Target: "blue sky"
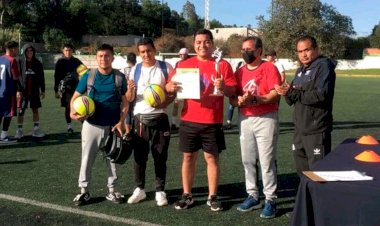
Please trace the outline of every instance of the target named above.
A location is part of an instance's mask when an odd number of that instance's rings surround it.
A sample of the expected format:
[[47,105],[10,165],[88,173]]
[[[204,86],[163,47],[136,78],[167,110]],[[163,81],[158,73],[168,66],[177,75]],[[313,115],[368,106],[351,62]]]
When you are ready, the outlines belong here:
[[[265,19],[269,19],[269,11],[271,3],[271,0],[210,0],[210,9],[209,14],[210,20],[215,19],[219,21],[223,24],[230,25],[236,24],[238,26],[246,26],[249,24],[253,27],[257,27],[256,16],[260,15],[264,15]],[[379,0],[320,0],[324,3],[326,3],[335,7],[340,14],[351,17],[354,28],[358,36],[366,36],[370,35],[374,26],[380,23],[380,4]],[[180,13],[182,12],[182,8],[186,1],[187,0],[163,0],[164,3],[168,3],[170,8]],[[204,18],[204,0],[188,0],[195,5],[197,13],[200,17]]]

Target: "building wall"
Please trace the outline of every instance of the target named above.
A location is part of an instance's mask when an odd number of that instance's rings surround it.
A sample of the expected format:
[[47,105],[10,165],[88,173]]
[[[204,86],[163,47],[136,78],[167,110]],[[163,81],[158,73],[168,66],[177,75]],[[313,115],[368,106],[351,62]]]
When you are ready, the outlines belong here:
[[250,35],[258,35],[257,30],[244,27],[240,28],[217,28],[209,30],[212,32],[212,33],[215,40],[227,40],[231,35],[235,34],[246,37]]

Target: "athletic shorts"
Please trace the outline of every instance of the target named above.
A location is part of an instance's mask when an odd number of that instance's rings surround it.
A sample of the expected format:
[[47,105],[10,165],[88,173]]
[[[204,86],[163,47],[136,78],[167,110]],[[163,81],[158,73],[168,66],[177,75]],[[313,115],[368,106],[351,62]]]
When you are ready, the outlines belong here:
[[39,96],[35,96],[37,97],[23,97],[21,102],[21,106],[19,106],[23,109],[29,108],[28,107],[28,106],[33,109],[36,109],[41,107],[42,105],[41,106],[41,101]]
[[226,148],[224,136],[223,128],[222,124],[204,124],[188,122],[181,122],[179,129],[179,147],[180,151],[189,153],[196,152],[200,149],[208,153],[216,155]]

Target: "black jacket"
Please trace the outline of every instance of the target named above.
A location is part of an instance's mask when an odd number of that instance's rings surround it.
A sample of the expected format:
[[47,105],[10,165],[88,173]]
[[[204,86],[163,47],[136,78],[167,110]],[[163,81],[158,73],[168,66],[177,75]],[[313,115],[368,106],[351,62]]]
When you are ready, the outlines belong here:
[[336,76],[335,71],[336,63],[330,59],[322,56],[319,56],[307,67],[302,66],[297,69],[294,80],[292,81],[290,90],[288,92],[285,97],[287,104],[295,106],[294,117],[293,117],[295,125],[297,131],[304,135],[314,134],[324,132],[331,132],[332,130],[333,117],[332,113],[333,107],[333,101]]
[[[40,97],[40,92],[45,92],[45,80],[43,66],[41,62],[36,58],[36,52],[33,46],[29,44],[25,44],[22,49],[22,57],[20,57],[19,62],[21,74],[19,78],[22,88],[23,96],[32,97],[30,96],[36,97]],[[33,52],[33,57],[29,63],[26,59],[25,54],[27,48],[31,48]]]

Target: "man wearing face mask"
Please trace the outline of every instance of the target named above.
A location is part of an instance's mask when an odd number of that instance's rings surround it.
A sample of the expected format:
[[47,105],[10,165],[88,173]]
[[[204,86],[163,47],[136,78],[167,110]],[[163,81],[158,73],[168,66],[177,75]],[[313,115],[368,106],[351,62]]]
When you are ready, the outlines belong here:
[[259,193],[257,179],[258,179],[256,166],[259,159],[262,174],[263,190],[265,197],[264,209],[260,215],[261,218],[274,218],[277,210],[275,204],[277,184],[277,176],[275,160],[276,158],[276,147],[279,127],[278,116],[278,101],[280,97],[274,89],[275,85],[280,85],[280,75],[274,64],[261,60],[261,56],[263,49],[263,45],[261,39],[257,37],[248,37],[243,40],[241,52],[246,65],[242,67],[235,72],[235,76],[237,81],[237,91],[238,97],[229,99],[232,105],[239,107],[240,141],[242,160],[245,172],[246,191],[248,195],[246,199],[237,209],[244,212],[262,208],[259,198]]

